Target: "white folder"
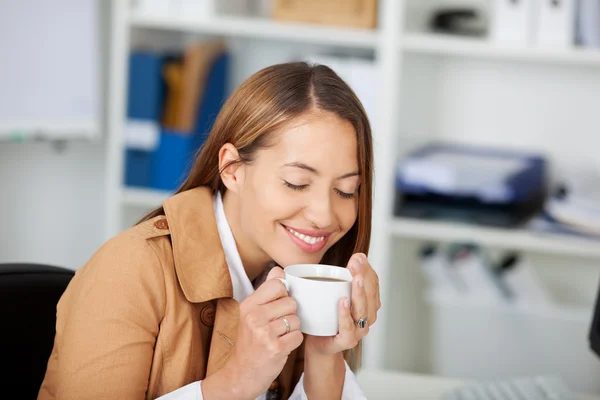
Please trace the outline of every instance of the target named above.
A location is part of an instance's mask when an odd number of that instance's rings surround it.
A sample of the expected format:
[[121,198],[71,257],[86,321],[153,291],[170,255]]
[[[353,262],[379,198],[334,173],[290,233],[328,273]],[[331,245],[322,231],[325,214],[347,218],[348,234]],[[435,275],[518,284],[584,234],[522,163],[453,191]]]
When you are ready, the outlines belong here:
[[173,9],[172,0],[136,0],[133,4],[133,11],[140,15],[151,16],[160,16],[171,15]]
[[536,18],[536,0],[491,0],[490,27],[490,34],[491,40],[499,44],[525,47],[531,45],[534,39]]
[[536,43],[538,47],[553,48],[563,48],[573,46],[575,42],[575,22],[577,0],[537,0],[538,4],[538,19],[536,37]]

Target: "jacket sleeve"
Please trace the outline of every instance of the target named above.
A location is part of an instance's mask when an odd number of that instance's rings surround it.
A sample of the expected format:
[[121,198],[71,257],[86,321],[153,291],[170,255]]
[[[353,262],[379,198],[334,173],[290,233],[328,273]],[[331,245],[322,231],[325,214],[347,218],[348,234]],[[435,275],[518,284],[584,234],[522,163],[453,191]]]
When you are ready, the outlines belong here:
[[105,244],[75,276],[59,303],[57,314],[57,335],[54,346],[58,346],[58,365],[55,373],[56,399],[145,399],[155,344],[166,303],[164,275],[160,261],[150,243],[141,237],[120,235]]

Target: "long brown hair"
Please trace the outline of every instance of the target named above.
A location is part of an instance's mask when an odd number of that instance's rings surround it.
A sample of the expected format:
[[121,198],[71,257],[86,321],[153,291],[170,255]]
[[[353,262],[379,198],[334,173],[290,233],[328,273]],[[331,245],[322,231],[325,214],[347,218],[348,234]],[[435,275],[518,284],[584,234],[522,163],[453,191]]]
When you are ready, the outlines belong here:
[[[273,133],[285,124],[304,114],[317,110],[329,112],[352,124],[356,133],[360,179],[357,220],[348,233],[327,251],[321,262],[327,264],[345,266],[353,254],[359,252],[368,254],[371,232],[373,164],[371,128],[364,108],[351,88],[329,67],[321,65],[313,65],[303,62],[295,62],[270,66],[255,73],[237,88],[222,108],[206,141],[200,150],[189,175],[177,191],[178,193],[202,186],[210,187],[214,194],[218,190],[224,193],[225,187],[221,180],[218,155],[221,147],[228,142],[238,149],[239,158],[236,162],[251,163],[257,151],[273,144]],[[357,347],[346,353],[346,358],[353,369],[359,368],[362,347],[360,343]],[[144,217],[140,222],[164,214],[164,209],[161,206]]]

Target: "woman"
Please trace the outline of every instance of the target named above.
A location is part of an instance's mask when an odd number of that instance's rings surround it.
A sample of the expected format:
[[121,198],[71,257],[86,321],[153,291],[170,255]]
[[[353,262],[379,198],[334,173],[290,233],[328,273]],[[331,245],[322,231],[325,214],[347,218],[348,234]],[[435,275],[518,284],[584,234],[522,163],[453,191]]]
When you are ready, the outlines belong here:
[[[58,304],[56,339],[38,399],[152,399],[163,395],[165,399],[364,398],[343,356],[355,368],[360,358],[360,340],[367,334],[380,306],[377,276],[365,257],[370,241],[372,175],[372,141],[368,118],[353,91],[328,67],[291,63],[267,67],[245,81],[225,104],[189,176],[178,192],[138,224],[106,243],[76,275]],[[352,299],[340,300],[339,334],[334,337],[303,337],[295,311],[296,304],[277,277],[284,277],[282,267],[296,263],[320,263],[348,266],[353,275]]]

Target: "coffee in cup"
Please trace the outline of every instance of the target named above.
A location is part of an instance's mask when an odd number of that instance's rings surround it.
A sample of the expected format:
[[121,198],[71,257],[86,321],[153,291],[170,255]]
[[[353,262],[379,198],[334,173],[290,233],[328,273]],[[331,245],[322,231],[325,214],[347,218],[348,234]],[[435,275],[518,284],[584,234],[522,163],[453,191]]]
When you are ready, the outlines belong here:
[[346,297],[351,300],[352,275],[348,269],[335,266],[318,264],[297,264],[284,268],[285,279],[279,279],[285,284],[289,294],[297,303],[297,314],[300,320],[300,331],[306,334],[317,336],[332,336],[337,335],[339,328],[339,314],[338,309],[340,300]]

